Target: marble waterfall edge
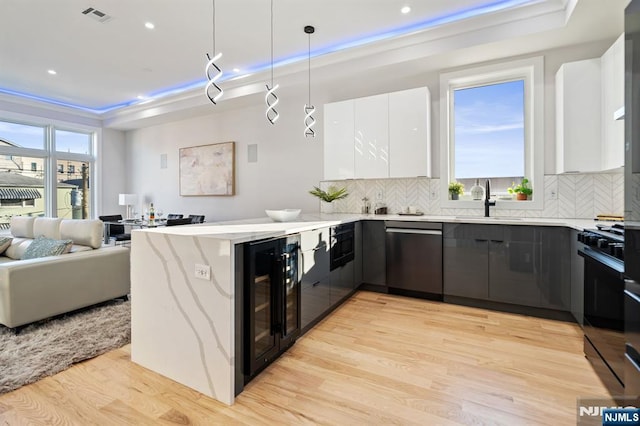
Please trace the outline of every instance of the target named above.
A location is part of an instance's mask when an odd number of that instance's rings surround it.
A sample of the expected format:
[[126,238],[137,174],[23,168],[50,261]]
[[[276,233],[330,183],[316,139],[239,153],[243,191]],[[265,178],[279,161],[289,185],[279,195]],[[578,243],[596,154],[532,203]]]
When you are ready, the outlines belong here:
[[[132,238],[131,266],[132,334],[131,357],[132,361],[226,404],[234,404],[234,325],[233,318],[234,310],[232,250],[232,243],[228,240],[192,235],[181,235],[147,232],[134,232]],[[195,278],[195,264],[210,265],[210,279]]]

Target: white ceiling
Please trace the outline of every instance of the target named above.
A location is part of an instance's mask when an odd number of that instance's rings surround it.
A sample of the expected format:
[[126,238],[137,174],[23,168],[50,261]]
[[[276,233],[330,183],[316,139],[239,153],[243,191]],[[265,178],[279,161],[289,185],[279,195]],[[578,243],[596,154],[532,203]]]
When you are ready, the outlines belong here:
[[[137,96],[160,97],[173,93],[201,91],[204,86],[205,53],[212,53],[213,35],[212,0],[0,0],[0,94],[15,94],[101,112],[139,102]],[[317,27],[310,40],[315,57],[311,66],[335,64],[358,57],[385,55],[384,61],[369,60],[372,67],[422,57],[461,45],[451,42],[459,35],[494,28],[491,39],[478,39],[477,43],[512,39],[516,35],[549,32],[544,48],[616,36],[621,32],[622,12],[629,0],[274,0],[274,33],[275,79],[305,69],[309,37],[302,31],[305,24]],[[248,83],[263,84],[269,78],[270,50],[270,0],[216,0],[215,50],[224,53],[218,63],[225,73],[225,87],[240,89]],[[100,22],[81,13],[90,6],[112,17],[107,22]],[[404,15],[399,11],[405,4],[412,7],[411,13]],[[155,23],[155,30],[145,29],[145,22]],[[574,31],[552,32],[566,26]],[[57,75],[48,75],[49,68],[56,70]],[[232,79],[251,73],[247,78]],[[431,51],[423,49],[427,42]],[[234,68],[242,70],[235,75]]]

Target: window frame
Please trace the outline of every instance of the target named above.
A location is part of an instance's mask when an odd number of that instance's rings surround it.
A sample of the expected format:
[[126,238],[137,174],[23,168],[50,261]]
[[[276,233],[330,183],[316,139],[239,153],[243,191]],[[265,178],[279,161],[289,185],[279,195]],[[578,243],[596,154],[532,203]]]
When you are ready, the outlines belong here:
[[496,200],[496,209],[533,210],[543,209],[544,193],[544,60],[542,56],[481,66],[440,74],[440,131],[441,135],[440,156],[440,195],[442,208],[473,209],[483,208],[483,201],[463,200],[449,200],[448,186],[454,169],[455,134],[453,91],[459,89],[501,83],[516,80],[524,80],[524,113],[525,175],[529,180],[534,191],[533,199],[527,201],[505,200]]
[[[57,177],[58,173],[57,166],[58,160],[66,160],[82,162],[86,162],[93,171],[89,177],[89,185],[93,188],[97,188],[95,172],[97,169],[99,140],[101,136],[101,128],[87,125],[29,116],[17,113],[8,113],[4,110],[0,115],[0,121],[40,127],[45,128],[45,141],[43,149],[16,147],[0,146],[0,155],[31,157],[38,157],[43,158],[44,171],[45,215],[49,217],[57,217],[58,208],[57,203]],[[84,133],[90,135],[90,154],[69,153],[56,151],[55,136],[56,130]],[[91,218],[97,218],[98,192],[92,190],[89,202],[89,213]]]

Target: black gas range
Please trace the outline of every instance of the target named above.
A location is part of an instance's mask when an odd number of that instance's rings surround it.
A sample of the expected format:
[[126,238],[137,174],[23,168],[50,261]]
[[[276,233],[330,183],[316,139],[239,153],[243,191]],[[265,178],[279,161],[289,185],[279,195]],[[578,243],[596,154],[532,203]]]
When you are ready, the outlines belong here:
[[616,222],[611,224],[602,224],[600,223],[596,225],[597,230],[588,230],[578,233],[578,241],[599,253],[605,254],[619,260],[620,262],[624,262],[624,224]]
[[597,229],[584,231],[578,234],[578,241],[583,244],[579,246],[578,254],[584,258],[584,297],[583,301],[584,353],[613,397],[624,395],[625,347],[624,322],[624,292],[625,288],[624,271],[624,225],[620,223],[598,224]]

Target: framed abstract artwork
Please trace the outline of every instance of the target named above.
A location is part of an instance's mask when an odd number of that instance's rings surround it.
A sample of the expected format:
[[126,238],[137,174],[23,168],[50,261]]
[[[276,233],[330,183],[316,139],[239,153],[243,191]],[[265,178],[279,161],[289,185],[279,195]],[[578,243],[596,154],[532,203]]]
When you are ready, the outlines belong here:
[[235,142],[226,142],[214,144],[183,148],[179,149],[180,181],[180,196],[230,196],[235,195]]

